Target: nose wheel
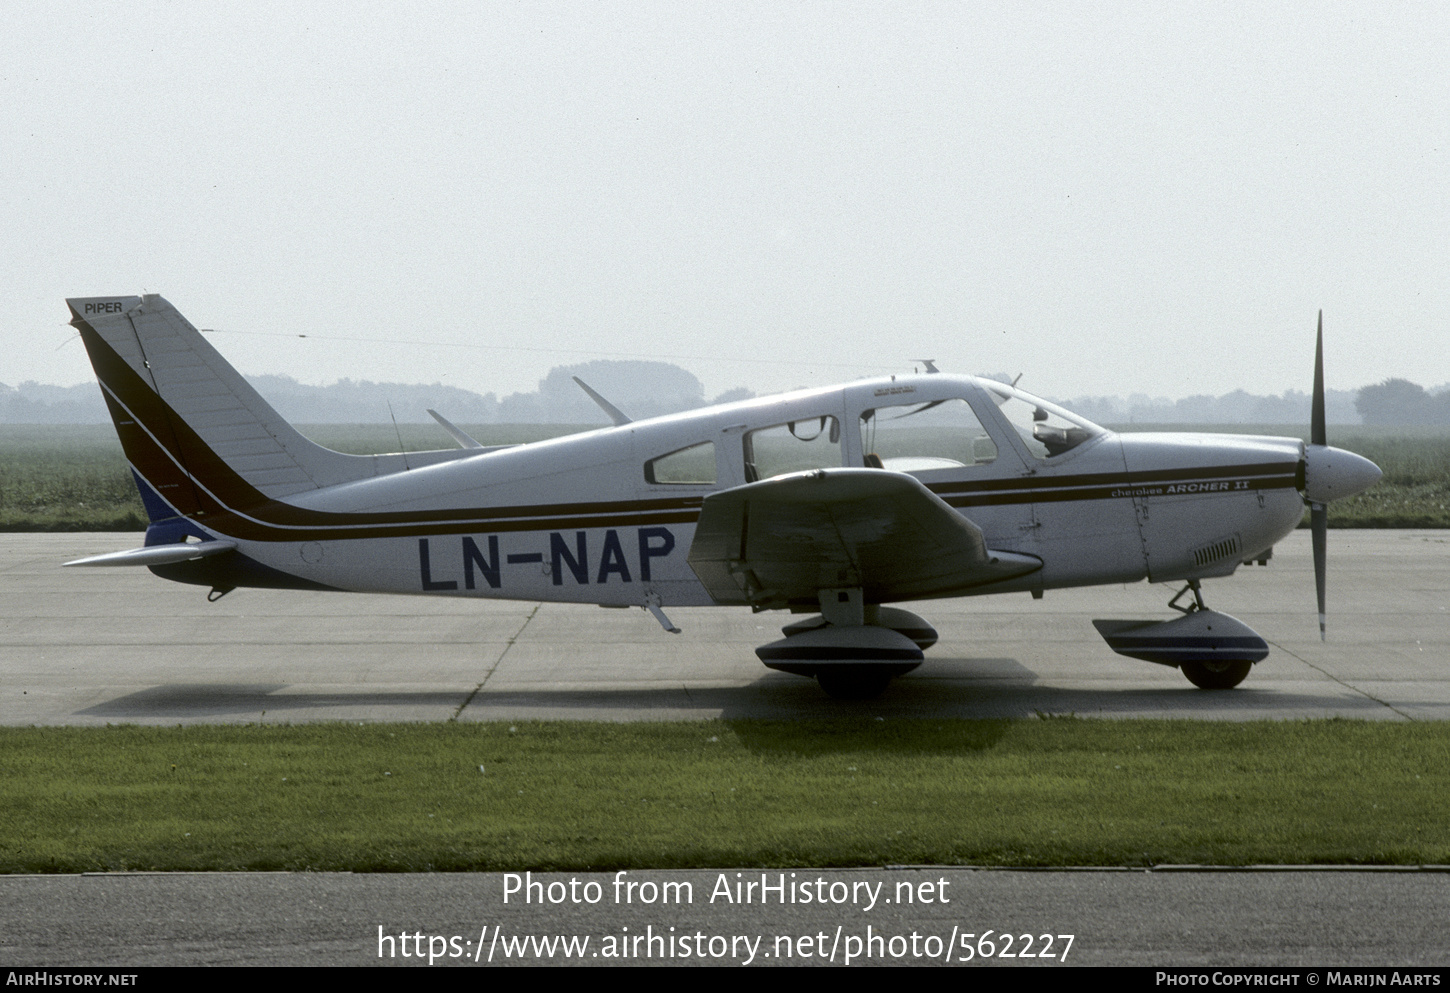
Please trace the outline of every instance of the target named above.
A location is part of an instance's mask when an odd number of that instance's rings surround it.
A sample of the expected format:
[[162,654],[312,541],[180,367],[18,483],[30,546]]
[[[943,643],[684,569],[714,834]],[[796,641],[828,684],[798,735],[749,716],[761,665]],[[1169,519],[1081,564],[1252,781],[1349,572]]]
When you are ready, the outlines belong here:
[[920,643],[932,644],[937,633],[919,617],[906,611],[872,607],[871,620],[879,623],[836,625],[819,616],[784,627],[785,638],[756,649],[757,656],[769,668],[816,679],[823,691],[832,698],[843,700],[869,700],[880,696],[892,679],[918,667],[924,658]]
[[1180,665],[1180,669],[1186,678],[1197,687],[1208,690],[1218,690],[1234,688],[1242,682],[1251,671],[1253,663],[1245,660],[1233,660],[1231,661],[1185,662]]
[[[1186,660],[1180,663],[1180,671],[1196,687],[1209,690],[1223,690],[1235,688],[1249,675],[1255,660],[1241,659]],[[1194,578],[1169,603],[1170,607],[1190,616],[1197,612],[1210,613],[1203,600],[1200,582]],[[1177,602],[1190,590],[1193,595],[1194,602],[1185,607]]]

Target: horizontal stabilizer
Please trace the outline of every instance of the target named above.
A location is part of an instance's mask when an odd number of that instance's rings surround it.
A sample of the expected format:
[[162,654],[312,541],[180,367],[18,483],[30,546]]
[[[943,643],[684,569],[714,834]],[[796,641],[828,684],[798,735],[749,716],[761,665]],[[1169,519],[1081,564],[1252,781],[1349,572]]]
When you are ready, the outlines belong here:
[[160,566],[198,559],[236,550],[236,542],[218,540],[206,542],[157,545],[87,557],[64,563],[65,567],[78,566]]

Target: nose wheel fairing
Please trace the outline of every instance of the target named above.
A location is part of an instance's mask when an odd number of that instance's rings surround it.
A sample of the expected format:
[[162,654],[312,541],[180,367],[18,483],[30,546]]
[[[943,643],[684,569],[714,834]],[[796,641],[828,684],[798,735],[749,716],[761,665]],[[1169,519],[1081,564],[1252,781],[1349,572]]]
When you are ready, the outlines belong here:
[[[1253,665],[1267,656],[1269,648],[1265,640],[1237,618],[1206,608],[1198,580],[1191,580],[1168,603],[1183,616],[1165,622],[1095,619],[1091,622],[1112,650],[1126,656],[1178,668],[1195,685],[1204,689],[1227,689],[1236,686],[1248,675]],[[1191,591],[1194,600],[1187,606],[1179,606],[1179,601]]]
[[1112,650],[1125,656],[1174,667],[1181,667],[1186,663],[1217,663],[1228,661],[1258,662],[1267,656],[1269,649],[1264,639],[1242,622],[1229,615],[1203,608],[1166,622],[1134,620],[1093,620],[1093,624]]

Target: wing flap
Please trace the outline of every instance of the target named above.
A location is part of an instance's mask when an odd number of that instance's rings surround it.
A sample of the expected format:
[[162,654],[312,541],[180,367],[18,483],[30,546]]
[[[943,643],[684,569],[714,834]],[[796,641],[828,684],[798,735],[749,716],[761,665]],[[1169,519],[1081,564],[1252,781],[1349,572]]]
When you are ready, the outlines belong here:
[[790,474],[720,492],[706,498],[687,560],[717,603],[781,606],[791,602],[814,602],[820,589],[860,587],[868,603],[948,595],[1037,570],[1042,563],[1032,556],[988,550],[981,529],[947,505],[914,477],[892,471],[842,468]]

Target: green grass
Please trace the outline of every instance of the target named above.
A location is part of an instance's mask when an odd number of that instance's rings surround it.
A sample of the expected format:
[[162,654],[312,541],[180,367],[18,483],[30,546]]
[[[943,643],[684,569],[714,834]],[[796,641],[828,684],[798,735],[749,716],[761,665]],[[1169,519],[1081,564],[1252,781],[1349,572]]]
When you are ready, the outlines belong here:
[[[0,532],[93,531],[142,531],[148,525],[144,509],[113,427],[109,425],[0,425]],[[456,447],[437,425],[403,424],[396,430],[390,425],[322,425],[298,427],[313,440],[327,447],[355,455],[399,451],[399,433],[406,451]],[[586,429],[568,425],[477,425],[463,428],[484,445],[530,442]]]
[[1331,443],[1364,456],[1379,465],[1385,474],[1381,482],[1364,493],[1330,505],[1329,518],[1331,527],[1450,527],[1450,430],[1424,431],[1414,434],[1352,434],[1353,429],[1345,428],[1343,439],[1331,436]]
[[423,871],[950,864],[1017,866],[1302,863],[1343,864],[1450,864],[1450,724],[1342,721],[1235,723],[1174,721],[966,721],[841,719],[828,721],[617,724],[570,723],[144,727],[0,729],[0,871],[13,873],[135,869]]
[[146,515],[113,427],[109,425],[0,425],[0,531],[145,530]]
[[[145,514],[113,429],[107,425],[0,425],[0,531],[144,530]],[[1386,472],[1383,480],[1368,492],[1330,505],[1331,527],[1450,527],[1450,428],[1379,428],[1358,426],[1331,428],[1330,442],[1374,460]],[[324,446],[356,455],[399,450],[399,436],[392,425],[317,425],[301,427],[305,434]],[[485,445],[529,442],[585,429],[576,425],[470,425],[463,428]],[[1303,436],[1302,427],[1278,425],[1119,425],[1122,430],[1189,430]],[[436,425],[400,425],[403,446],[408,452],[452,446],[451,442]]]

